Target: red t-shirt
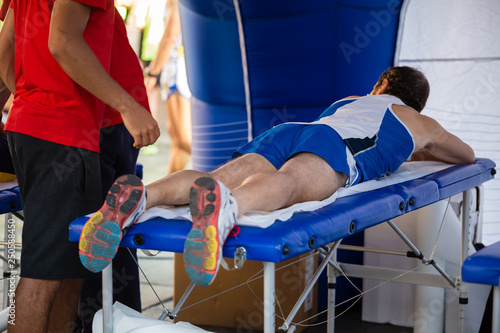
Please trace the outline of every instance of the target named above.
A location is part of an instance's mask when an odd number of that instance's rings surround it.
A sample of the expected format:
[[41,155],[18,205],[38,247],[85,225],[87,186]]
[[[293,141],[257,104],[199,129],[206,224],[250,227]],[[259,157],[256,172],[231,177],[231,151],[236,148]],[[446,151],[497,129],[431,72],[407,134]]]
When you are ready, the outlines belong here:
[[[122,18],[116,9],[115,16],[114,34],[111,55],[111,59],[110,76],[119,83],[121,87],[125,90],[141,105],[149,111],[150,110],[146,88],[145,89],[143,72],[137,56],[135,52],[130,45],[127,35],[126,27]],[[102,127],[106,127],[122,123],[123,121],[119,112],[106,105],[105,113],[102,125]]]
[[[11,7],[14,11],[14,22],[16,34],[15,45],[15,72],[16,88],[13,104],[7,121],[5,130],[21,133],[55,143],[82,148],[99,152],[99,135],[105,107],[103,103],[72,80],[63,70],[48,50],[48,37],[50,26],[50,17],[54,0],[43,1],[13,0]],[[73,0],[81,3],[93,7],[83,36],[105,69],[109,71],[115,12],[113,0]]]

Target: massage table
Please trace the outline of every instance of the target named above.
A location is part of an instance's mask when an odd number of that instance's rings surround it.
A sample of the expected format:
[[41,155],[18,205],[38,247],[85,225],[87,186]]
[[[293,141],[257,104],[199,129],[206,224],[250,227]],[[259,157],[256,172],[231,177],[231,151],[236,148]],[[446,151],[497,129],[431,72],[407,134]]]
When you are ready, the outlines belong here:
[[[276,221],[266,228],[242,226],[237,238],[227,238],[222,254],[227,258],[235,258],[235,266],[240,266],[246,260],[262,261],[264,266],[264,333],[270,333],[279,327],[280,332],[293,332],[295,328],[291,321],[321,273],[328,265],[328,285],[333,286],[340,271],[352,271],[353,276],[361,276],[360,270],[351,265],[341,266],[335,259],[337,249],[342,239],[376,225],[387,222],[408,245],[410,249],[408,256],[420,259],[423,263],[434,266],[439,274],[433,274],[417,272],[407,273],[416,275],[409,283],[422,283],[428,285],[457,289],[460,293],[460,304],[465,305],[467,298],[467,287],[460,277],[451,277],[433,261],[426,258],[397,227],[391,219],[463,192],[465,213],[470,211],[470,202],[471,190],[494,177],[496,172],[494,161],[479,157],[474,164],[448,166],[444,169],[424,176],[372,190],[341,197],[329,204],[313,211],[297,213],[285,221]],[[295,306],[281,325],[277,326],[275,322],[274,288],[275,264],[314,250],[319,251],[323,255],[323,260]],[[165,219],[157,217],[134,225],[123,238],[120,246],[148,250],[152,250],[182,253],[186,237],[191,227],[191,222],[184,219]],[[110,265],[103,272],[103,314],[104,332],[112,332],[112,274]],[[462,263],[468,255],[469,233],[469,214],[463,214],[462,229]],[[70,226],[70,240],[78,241],[84,224],[88,220],[88,216],[76,219]],[[335,289],[328,290],[329,295],[328,332],[334,332],[334,315]],[[174,318],[195,285],[191,284],[172,312],[162,315],[161,320],[168,316]],[[461,314],[465,310],[462,305],[460,309]]]

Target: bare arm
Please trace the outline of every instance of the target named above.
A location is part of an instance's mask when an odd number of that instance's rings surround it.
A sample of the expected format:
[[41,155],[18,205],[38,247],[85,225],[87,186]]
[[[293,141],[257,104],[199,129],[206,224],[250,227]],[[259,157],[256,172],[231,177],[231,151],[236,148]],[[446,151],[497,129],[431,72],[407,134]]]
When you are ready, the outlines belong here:
[[[14,92],[15,88],[14,63],[15,40],[14,29],[14,18],[12,9],[8,9],[0,34],[0,74],[2,81],[0,89],[0,102],[2,107],[10,96],[10,92]],[[6,88],[9,90],[7,93]]]
[[447,131],[435,120],[427,116],[420,114],[411,108],[406,106],[397,105],[393,105],[393,109],[400,119],[405,123],[412,133],[415,141],[415,152],[412,156],[411,160],[432,160],[455,164],[466,164],[475,162],[475,156],[472,148],[456,136]]
[[475,162],[475,154],[471,147],[462,141],[461,139],[445,130],[438,122],[431,118],[424,116],[426,118],[425,122],[429,124],[429,127],[433,128],[430,134],[431,140],[425,147],[426,151],[431,155],[441,161],[454,164],[466,164]]
[[128,130],[135,140],[134,146],[138,148],[154,143],[160,134],[157,124],[148,111],[140,105],[115,81],[108,74],[84,39],[83,34],[92,8],[70,0],[56,0],[53,7],[48,46],[51,53],[65,71],[72,79],[106,104],[119,111]]
[[160,73],[162,69],[164,64],[169,60],[170,53],[177,39],[181,29],[180,22],[180,18],[177,0],[167,0],[166,4],[167,10],[167,14],[164,33],[163,34],[158,45],[158,49],[157,53],[155,57],[151,62],[150,67],[150,73],[155,75]]

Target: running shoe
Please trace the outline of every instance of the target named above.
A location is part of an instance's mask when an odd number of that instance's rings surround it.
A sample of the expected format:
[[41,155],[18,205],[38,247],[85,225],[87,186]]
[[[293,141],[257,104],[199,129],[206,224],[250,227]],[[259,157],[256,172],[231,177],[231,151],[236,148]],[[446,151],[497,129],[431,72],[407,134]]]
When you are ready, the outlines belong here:
[[208,286],[214,281],[222,259],[222,248],[225,241],[236,222],[237,208],[236,202],[227,187],[213,179],[208,177],[203,177],[196,180],[190,191],[190,211],[192,216],[193,224],[192,228],[188,234],[184,247],[184,262],[186,271],[191,280],[196,284],[202,286]]
[[146,193],[145,188],[140,179],[133,175],[125,175],[118,178],[109,190],[104,205],[86,223],[82,231],[79,243],[79,254],[82,264],[89,270],[96,273],[101,271],[108,266],[116,254],[122,237],[126,230],[136,222],[139,215],[144,211],[146,202]]

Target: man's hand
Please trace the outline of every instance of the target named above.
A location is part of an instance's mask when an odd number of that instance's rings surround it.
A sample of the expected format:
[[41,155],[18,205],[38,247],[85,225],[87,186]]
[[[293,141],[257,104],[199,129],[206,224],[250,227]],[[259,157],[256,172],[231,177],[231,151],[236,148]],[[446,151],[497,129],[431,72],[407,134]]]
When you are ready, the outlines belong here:
[[135,108],[129,110],[121,113],[124,124],[134,139],[134,147],[141,148],[153,144],[160,137],[160,131],[156,121],[148,111],[138,104],[134,104]]

